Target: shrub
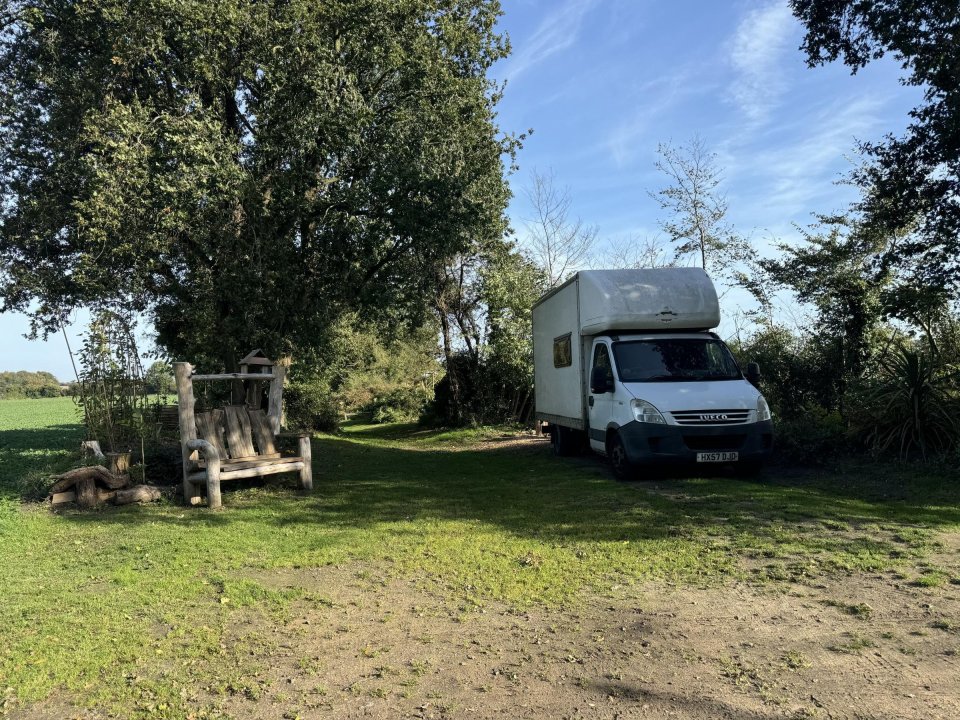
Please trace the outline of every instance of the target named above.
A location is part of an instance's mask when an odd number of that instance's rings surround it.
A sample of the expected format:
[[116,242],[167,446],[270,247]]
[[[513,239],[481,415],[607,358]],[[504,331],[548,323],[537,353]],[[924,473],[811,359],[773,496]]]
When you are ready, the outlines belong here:
[[877,362],[873,372],[866,378],[854,397],[856,411],[850,415],[855,419],[855,430],[877,452],[894,452],[903,460],[916,453],[925,459],[931,454],[955,452],[960,444],[960,368],[931,348],[901,343]]
[[292,384],[284,390],[285,408],[287,425],[292,428],[309,431],[316,430],[331,432],[338,428],[341,416],[335,400],[327,388],[319,383],[308,383],[303,382]]
[[811,405],[782,417],[775,417],[776,456],[794,463],[817,464],[849,452],[853,446],[846,424],[839,412],[826,410],[818,405]]
[[371,413],[372,420],[376,423],[405,422],[417,420],[423,411],[426,400],[423,390],[418,388],[398,387],[377,398],[365,409]]

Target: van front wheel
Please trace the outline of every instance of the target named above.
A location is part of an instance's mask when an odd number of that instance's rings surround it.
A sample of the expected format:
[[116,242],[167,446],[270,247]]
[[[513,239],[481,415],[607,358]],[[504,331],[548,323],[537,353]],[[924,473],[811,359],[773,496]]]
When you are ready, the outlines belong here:
[[608,450],[608,455],[615,478],[619,481],[625,481],[633,479],[635,475],[636,469],[628,459],[625,447],[622,440],[618,434],[614,434],[610,440]]

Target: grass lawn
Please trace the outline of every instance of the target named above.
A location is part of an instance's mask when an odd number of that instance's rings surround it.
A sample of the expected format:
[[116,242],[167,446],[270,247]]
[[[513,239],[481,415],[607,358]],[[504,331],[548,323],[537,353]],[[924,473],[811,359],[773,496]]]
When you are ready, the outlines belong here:
[[436,432],[405,426],[356,426],[314,439],[315,492],[299,496],[292,476],[275,484],[225,488],[223,512],[188,509],[172,503],[54,514],[45,506],[19,503],[21,485],[67,464],[82,435],[71,400],[0,401],[0,715],[58,699],[126,717],[174,717],[216,715],[217,697],[248,690],[257,669],[224,642],[233,622],[253,611],[282,624],[295,604],[322,607],[333,601],[318,587],[272,587],[256,578],[265,570],[335,566],[421,583],[466,615],[494,603],[515,609],[569,607],[652,580],[697,588],[742,583],[765,585],[861,573],[892,572],[921,590],[959,583],[956,567],[938,565],[941,533],[960,530],[960,487],[955,476],[898,465],[849,465],[816,471],[771,471],[760,481],[692,477],[618,485],[595,459],[554,459],[544,443],[512,440],[495,430]]

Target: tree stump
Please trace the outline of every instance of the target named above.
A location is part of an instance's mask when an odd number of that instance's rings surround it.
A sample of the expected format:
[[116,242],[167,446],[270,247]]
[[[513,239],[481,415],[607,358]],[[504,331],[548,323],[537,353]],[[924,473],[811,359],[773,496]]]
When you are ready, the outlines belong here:
[[118,476],[128,474],[131,460],[131,452],[125,452],[120,453],[114,452],[110,452],[105,455],[107,469],[114,475]]
[[129,476],[125,475],[118,476],[111,473],[105,468],[101,466],[89,466],[72,470],[57,477],[57,480],[50,489],[51,501],[58,500],[65,501],[69,499],[69,490],[73,490],[77,504],[86,508],[94,507],[114,496],[113,491],[129,485]]

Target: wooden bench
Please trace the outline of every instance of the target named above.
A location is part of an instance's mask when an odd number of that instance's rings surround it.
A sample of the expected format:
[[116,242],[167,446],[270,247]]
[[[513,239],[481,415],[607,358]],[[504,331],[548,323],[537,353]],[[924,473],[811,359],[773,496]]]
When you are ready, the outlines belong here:
[[[186,504],[195,505],[202,501],[200,490],[205,484],[208,506],[213,509],[222,507],[221,483],[225,481],[298,471],[302,490],[312,490],[312,455],[309,434],[293,434],[298,440],[298,455],[285,457],[277,450],[277,440],[285,435],[279,432],[282,413],[282,390],[285,368],[261,357],[259,361],[260,372],[248,372],[246,364],[240,364],[244,372],[197,376],[189,363],[173,363],[177,386],[179,423],[183,462],[183,491]],[[259,404],[260,393],[255,390],[261,382],[269,382],[268,411],[245,404],[228,406],[196,414],[193,382],[206,380],[244,381],[247,385],[247,403]]]

